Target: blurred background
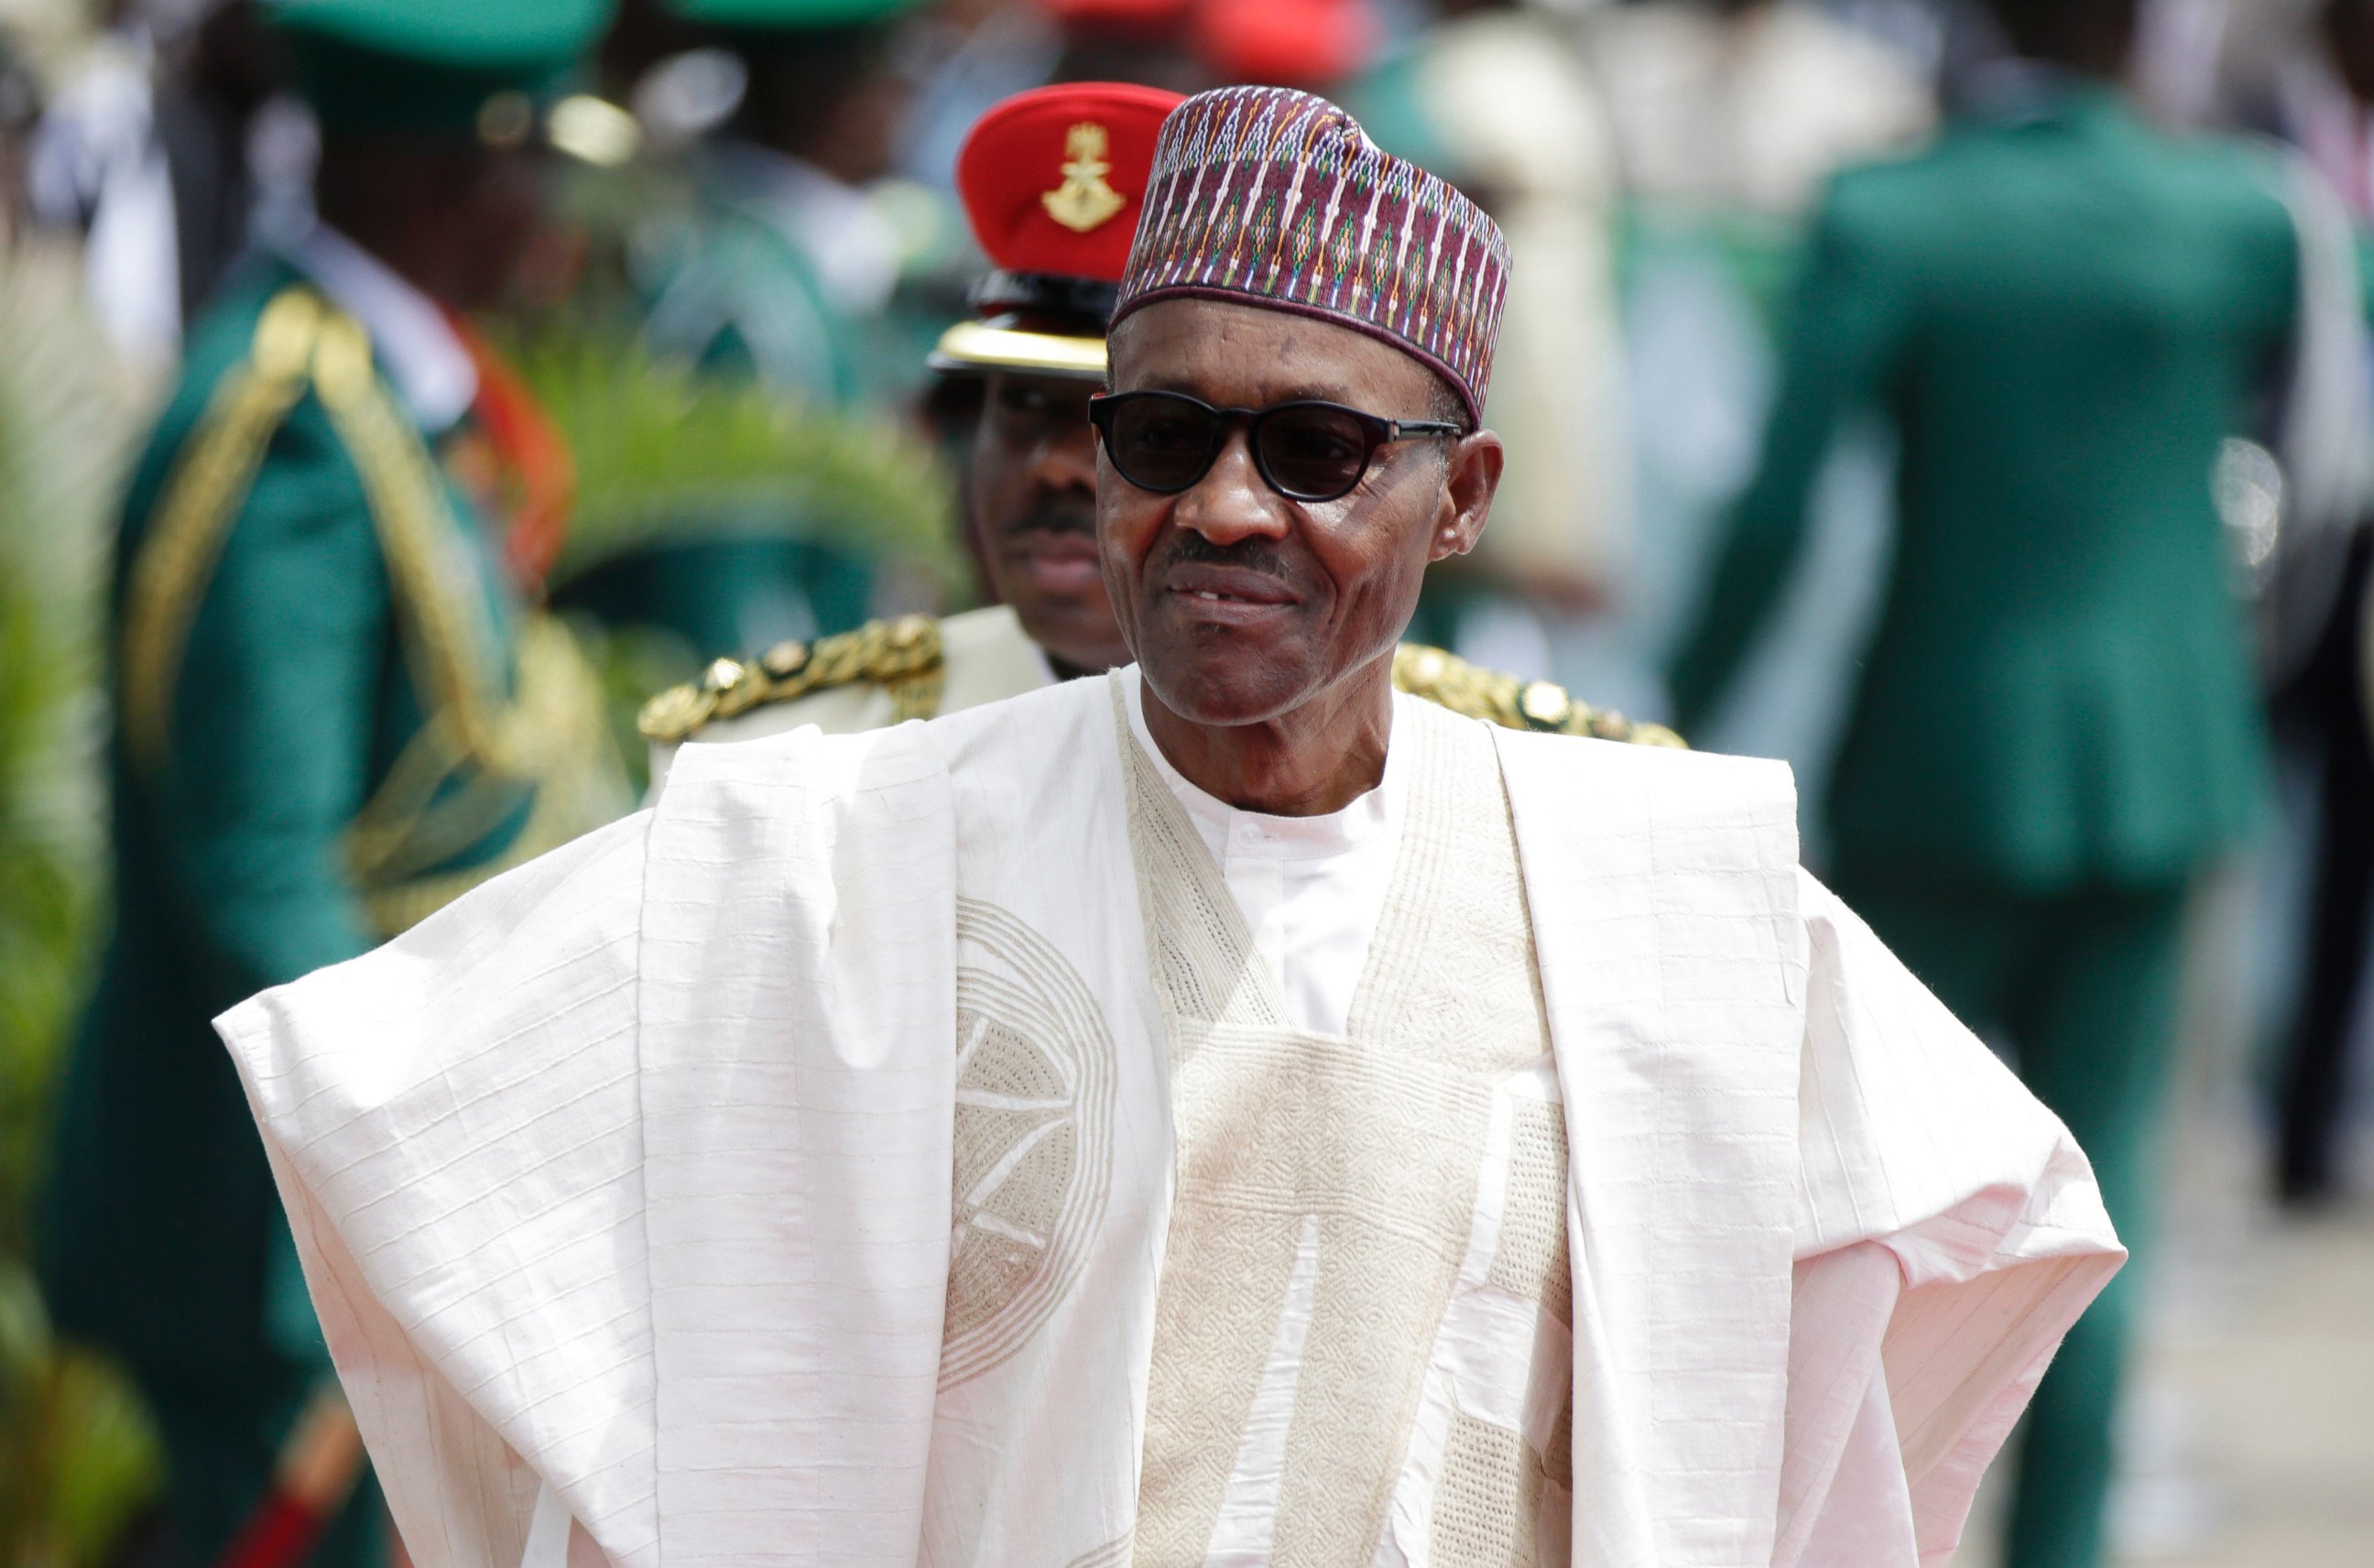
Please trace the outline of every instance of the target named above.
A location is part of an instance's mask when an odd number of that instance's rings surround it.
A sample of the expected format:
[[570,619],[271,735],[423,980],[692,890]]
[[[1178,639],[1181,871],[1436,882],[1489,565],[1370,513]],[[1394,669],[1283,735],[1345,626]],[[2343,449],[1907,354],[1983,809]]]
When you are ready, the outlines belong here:
[[[520,596],[560,628],[603,700],[580,819],[625,808],[642,781],[636,707],[714,656],[981,602],[958,496],[977,384],[933,377],[925,356],[984,267],[953,185],[956,151],[981,112],[1012,92],[1058,80],[1299,85],[1345,102],[1379,141],[1455,180],[1504,224],[1518,263],[1488,419],[1509,440],[1509,476],[1482,550],[1438,574],[1413,636],[1798,771],[1810,863],[1916,880],[1929,870],[1911,829],[1879,846],[1840,841],[1952,793],[1899,754],[1975,745],[2021,780],[2104,769],[2154,748],[2251,779],[2168,887],[2178,973],[2166,1118],[2145,1117],[2136,1168],[2158,1207],[2108,1499],[2105,1561],[2298,1568],[2374,1562],[2374,1097],[2360,1092],[2374,843],[2366,278],[2355,240],[2374,224],[2374,0],[2143,0],[2131,48],[2077,64],[2119,77],[2170,172],[2138,176],[2135,213],[2051,218],[2064,172],[1950,140],[1963,123],[2018,124],[2030,91],[2001,8],[1969,0],[883,0],[739,7],[623,0],[546,123],[539,220],[499,282],[464,303],[498,476],[464,443],[437,450],[457,484],[488,493]],[[110,819],[112,593],[126,494],[163,482],[139,454],[209,347],[208,311],[264,251],[307,242],[325,136],[267,7],[251,0],[0,0],[0,1562],[29,1567],[177,1562],[158,1415],[117,1360],[54,1323],[32,1260],[69,1062],[138,836]],[[2077,581],[2121,542],[2026,536],[1991,496],[2063,490],[2155,522],[2143,469],[2164,454],[2220,544],[2216,580],[2248,675],[2184,654],[2200,607],[2140,595],[2087,612],[2179,701],[1974,714],[1969,679],[1922,677],[1924,636],[1996,668],[2036,658],[2051,631],[1986,631],[1945,601]],[[2063,377],[1974,313],[1889,312],[1887,289],[1984,289],[1993,242],[2137,287],[2020,301],[2016,320],[2115,314]],[[1980,585],[1920,542],[1938,526],[2002,533],[2012,577]],[[411,191],[393,173],[382,204],[345,161],[339,228],[401,232]],[[2007,791],[2005,842],[2033,843],[2067,803],[2042,785]],[[2053,454],[2052,431],[2110,404],[2138,411],[2110,445]],[[225,733],[319,717],[244,713],[237,681],[211,691]],[[1988,1498],[1961,1562],[1997,1561],[2002,1501]],[[147,1283],[169,1315],[204,1258],[159,1267]],[[1933,188],[1866,171],[1943,148]],[[302,615],[258,632],[290,665],[308,660]],[[2241,216],[2167,229],[2158,202]],[[2244,741],[2189,715],[2234,699]],[[1853,716],[1884,697],[1909,715],[1892,730]],[[2171,435],[2182,419],[2215,421],[2205,447]],[[2195,310],[2220,356],[2188,347]]]

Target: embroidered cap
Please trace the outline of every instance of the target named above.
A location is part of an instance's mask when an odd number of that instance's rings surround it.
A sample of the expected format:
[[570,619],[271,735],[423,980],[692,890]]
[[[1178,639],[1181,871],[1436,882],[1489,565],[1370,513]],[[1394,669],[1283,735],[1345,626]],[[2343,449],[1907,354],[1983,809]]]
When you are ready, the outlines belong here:
[[1459,392],[1471,419],[1480,419],[1508,285],[1510,253],[1496,223],[1450,183],[1376,147],[1347,112],[1322,99],[1291,89],[1232,86],[1188,98],[1164,123],[1114,322],[1157,301],[1184,297],[1240,301],[1328,319],[1390,342],[1435,369]]
[[982,114],[959,152],[955,174],[970,227],[995,268],[971,292],[980,319],[959,323],[943,336],[929,362],[945,372],[1005,370],[1101,380],[1106,369],[1104,333],[1116,301],[1162,121],[1182,100],[1177,93],[1130,84],[1089,82],[1045,87],[1005,99]]

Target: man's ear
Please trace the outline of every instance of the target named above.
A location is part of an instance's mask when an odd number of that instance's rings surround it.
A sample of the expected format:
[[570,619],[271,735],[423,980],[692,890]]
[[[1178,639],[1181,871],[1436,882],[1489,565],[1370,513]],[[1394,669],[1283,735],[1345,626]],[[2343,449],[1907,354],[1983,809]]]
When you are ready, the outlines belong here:
[[1506,450],[1498,435],[1487,428],[1460,438],[1448,453],[1446,478],[1429,547],[1429,562],[1470,552],[1482,536],[1504,466]]

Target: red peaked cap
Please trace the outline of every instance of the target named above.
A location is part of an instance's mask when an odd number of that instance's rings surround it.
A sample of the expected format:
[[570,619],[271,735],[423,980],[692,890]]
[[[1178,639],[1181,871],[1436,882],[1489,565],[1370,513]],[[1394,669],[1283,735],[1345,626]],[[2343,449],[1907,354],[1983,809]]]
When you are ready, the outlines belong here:
[[956,179],[973,232],[994,265],[1006,273],[1048,274],[1119,284],[1130,252],[1161,123],[1182,97],[1164,89],[1118,83],[1071,83],[1028,90],[996,104],[978,121],[957,157]]
[[1380,19],[1369,0],[1203,0],[1198,26],[1200,52],[1221,80],[1322,88],[1354,77],[1374,59],[1381,33]]
[[1159,29],[1179,22],[1194,5],[1197,0],[1038,0],[1039,12],[1061,25],[1092,28],[1101,27],[1123,30]]

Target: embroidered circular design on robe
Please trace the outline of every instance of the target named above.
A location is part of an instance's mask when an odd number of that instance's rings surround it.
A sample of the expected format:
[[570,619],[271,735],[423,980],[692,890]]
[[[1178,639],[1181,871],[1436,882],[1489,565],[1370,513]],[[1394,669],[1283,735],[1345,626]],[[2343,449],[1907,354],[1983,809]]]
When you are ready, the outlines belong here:
[[958,910],[957,1039],[951,1256],[940,1384],[943,1390],[978,1376],[1011,1357],[1052,1315],[1078,1276],[1110,1193],[1115,1049],[1092,995],[1061,952],[1007,912],[979,901],[959,899]]

